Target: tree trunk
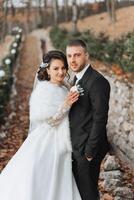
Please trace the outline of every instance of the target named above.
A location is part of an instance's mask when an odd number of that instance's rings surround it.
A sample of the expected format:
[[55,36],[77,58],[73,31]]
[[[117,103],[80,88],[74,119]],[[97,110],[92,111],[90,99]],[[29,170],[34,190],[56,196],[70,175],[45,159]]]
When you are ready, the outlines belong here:
[[31,1],[33,0],[28,0],[27,5],[27,31],[28,33],[31,29],[30,23],[31,24],[30,22],[31,12]]
[[65,21],[68,21],[68,0],[64,0],[64,11],[65,17]]
[[44,0],[44,8],[47,9],[47,0]]
[[13,2],[14,1],[10,0],[11,4],[11,9],[12,17],[14,17],[16,13],[16,10],[13,4]]
[[3,29],[3,3],[4,2],[0,1],[0,31],[1,29],[0,34],[0,42],[4,41],[3,40],[3,31],[2,33]]
[[111,0],[106,0],[106,6],[108,14],[110,18],[110,21],[112,19],[111,8]]
[[42,1],[40,0],[38,0],[38,6],[39,20],[39,25],[40,27],[38,28],[42,28],[43,24],[43,20],[44,16],[43,18],[42,5],[41,6]]
[[[44,0],[44,8],[42,16],[43,17],[42,19],[43,25],[43,27],[47,26],[47,24],[49,24],[49,18],[51,17],[49,17],[48,8],[48,3],[49,1],[48,0]],[[48,20],[46,20],[47,18],[48,18]],[[52,13],[51,12],[51,14],[52,14]],[[47,17],[47,16],[48,16],[48,17]]]
[[78,9],[76,0],[73,0],[72,5],[72,21],[73,23],[72,32],[75,33],[78,31],[77,27],[78,13]]
[[54,21],[54,25],[58,25],[58,1],[57,0],[53,0],[52,3],[53,3],[53,7]]
[[6,29],[8,28],[7,25],[8,25],[7,22],[8,8],[8,0],[4,1],[3,0],[3,5],[2,5],[4,13],[3,11],[3,21],[2,34],[2,38],[3,40],[8,30]]
[[111,0],[111,10],[112,18],[112,22],[115,23],[116,21],[116,0]]
[[106,6],[108,14],[110,18],[110,21],[113,23],[117,22],[116,21],[116,0],[106,0]]

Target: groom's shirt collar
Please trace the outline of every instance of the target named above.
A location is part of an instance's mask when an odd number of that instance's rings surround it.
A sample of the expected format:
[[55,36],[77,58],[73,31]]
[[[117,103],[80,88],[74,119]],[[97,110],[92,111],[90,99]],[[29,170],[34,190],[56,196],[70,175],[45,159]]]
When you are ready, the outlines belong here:
[[86,71],[90,65],[91,64],[87,64],[82,71],[79,72],[75,74],[77,78],[76,84],[80,79],[81,79]]

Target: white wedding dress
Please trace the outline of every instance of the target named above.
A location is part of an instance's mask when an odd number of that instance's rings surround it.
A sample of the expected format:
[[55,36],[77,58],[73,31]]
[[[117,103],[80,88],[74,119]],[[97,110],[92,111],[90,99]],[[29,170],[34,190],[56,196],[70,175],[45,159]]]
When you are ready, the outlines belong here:
[[68,91],[64,86],[59,86],[51,83],[47,81],[43,81],[38,83],[35,89],[32,93],[30,100],[30,122],[31,126],[29,135],[15,155],[11,159],[0,175],[0,200],[81,200],[72,172],[71,145],[69,127],[68,114],[69,108],[65,108],[62,104]]

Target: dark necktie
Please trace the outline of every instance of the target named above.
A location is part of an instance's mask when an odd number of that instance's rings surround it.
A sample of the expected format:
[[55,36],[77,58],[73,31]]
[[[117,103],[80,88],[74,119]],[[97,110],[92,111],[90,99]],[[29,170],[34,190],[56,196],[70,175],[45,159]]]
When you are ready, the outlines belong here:
[[74,86],[77,80],[77,77],[75,76],[74,77],[73,84]]

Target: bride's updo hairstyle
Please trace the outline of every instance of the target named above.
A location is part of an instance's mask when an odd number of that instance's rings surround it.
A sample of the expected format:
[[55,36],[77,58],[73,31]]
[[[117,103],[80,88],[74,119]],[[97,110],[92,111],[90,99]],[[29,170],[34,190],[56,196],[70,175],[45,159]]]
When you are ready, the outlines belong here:
[[50,78],[47,72],[47,69],[49,69],[52,60],[58,59],[62,61],[63,61],[64,65],[64,66],[68,72],[68,65],[66,57],[64,53],[60,51],[56,50],[51,50],[53,51],[49,51],[47,54],[43,55],[43,63],[41,64],[37,73],[37,76],[38,80],[42,81],[47,80],[48,80],[49,82]]

